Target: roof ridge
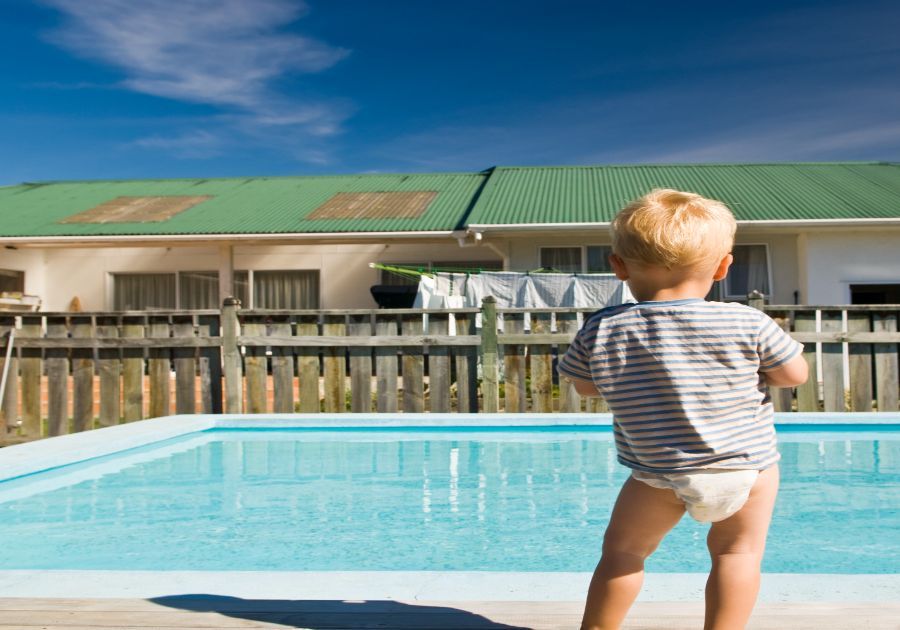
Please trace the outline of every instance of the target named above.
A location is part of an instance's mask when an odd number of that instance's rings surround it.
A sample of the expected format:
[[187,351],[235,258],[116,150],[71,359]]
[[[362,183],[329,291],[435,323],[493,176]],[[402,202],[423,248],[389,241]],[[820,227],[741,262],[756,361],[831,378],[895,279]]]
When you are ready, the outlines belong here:
[[464,171],[442,172],[416,172],[366,173],[324,174],[310,175],[267,175],[245,176],[215,177],[173,177],[133,178],[87,179],[35,180],[6,185],[4,187],[49,185],[56,184],[76,184],[146,182],[176,182],[209,181],[217,182],[243,180],[276,180],[309,179],[354,178],[397,177],[413,177],[422,176],[426,177],[445,176],[485,176],[485,171]]
[[865,165],[900,166],[900,162],[886,161],[853,161],[787,162],[694,162],[608,164],[558,165],[529,165],[496,166],[496,170],[538,170],[561,169],[586,169],[609,168],[661,168],[684,167],[732,167],[755,166],[861,166]]

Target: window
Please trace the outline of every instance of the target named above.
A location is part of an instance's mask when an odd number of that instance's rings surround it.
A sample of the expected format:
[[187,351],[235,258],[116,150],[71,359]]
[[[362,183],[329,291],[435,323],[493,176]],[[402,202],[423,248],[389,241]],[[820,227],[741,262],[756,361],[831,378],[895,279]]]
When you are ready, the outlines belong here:
[[24,271],[8,270],[0,270],[0,292],[15,292],[24,293]]
[[257,271],[253,273],[253,308],[266,309],[314,309],[319,308],[319,270],[286,270],[284,271]]
[[750,292],[757,290],[768,296],[771,290],[769,279],[768,250],[765,244],[757,245],[734,245],[733,252],[734,261],[723,283],[724,297],[730,299],[745,300]]
[[613,271],[608,259],[610,254],[612,253],[611,246],[587,246],[587,267],[586,271],[590,273],[612,273]]
[[[197,271],[193,272],[178,272],[178,288],[179,298],[178,309],[217,309],[221,306],[219,298],[219,279],[217,271]],[[234,297],[238,298],[245,307],[249,307],[248,276],[248,271],[234,271]]]
[[199,271],[197,272],[180,272],[178,280],[179,292],[179,307],[185,309],[204,309],[217,307],[219,290],[218,273],[209,271]]
[[582,247],[542,247],[540,250],[540,266],[544,269],[550,269],[558,272],[569,273],[577,273],[582,272]]
[[608,261],[611,250],[611,246],[590,246],[540,247],[540,267],[550,269],[564,273],[613,273]]
[[113,310],[139,310],[176,309],[176,277],[175,273],[161,274],[127,274],[115,273],[113,277]]

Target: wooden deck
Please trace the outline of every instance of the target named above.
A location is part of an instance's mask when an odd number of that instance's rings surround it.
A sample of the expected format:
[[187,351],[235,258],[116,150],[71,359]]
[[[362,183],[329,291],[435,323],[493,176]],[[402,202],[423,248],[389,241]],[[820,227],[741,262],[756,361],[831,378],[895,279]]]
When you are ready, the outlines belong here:
[[[501,629],[522,629],[547,630],[579,628],[582,602],[425,602],[355,601],[252,600],[215,596],[179,596],[152,600],[130,599],[0,599],[0,630],[41,628],[47,630],[89,630],[107,628],[122,630],[167,630],[197,628],[268,628],[351,629],[374,628],[426,630]],[[900,604],[852,604],[818,603],[814,604],[760,604],[748,628],[758,630],[900,630]],[[698,603],[643,603],[636,605],[623,628],[634,630],[640,629],[695,630],[702,627],[702,604]]]

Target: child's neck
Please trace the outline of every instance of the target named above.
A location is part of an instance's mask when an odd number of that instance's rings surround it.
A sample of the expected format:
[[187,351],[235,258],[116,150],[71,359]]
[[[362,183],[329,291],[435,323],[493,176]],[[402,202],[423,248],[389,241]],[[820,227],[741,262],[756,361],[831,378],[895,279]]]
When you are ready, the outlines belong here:
[[669,287],[643,286],[632,277],[628,282],[631,293],[639,302],[650,301],[666,301],[688,299],[703,299],[708,294],[711,287],[709,281],[701,281],[693,279],[684,281]]

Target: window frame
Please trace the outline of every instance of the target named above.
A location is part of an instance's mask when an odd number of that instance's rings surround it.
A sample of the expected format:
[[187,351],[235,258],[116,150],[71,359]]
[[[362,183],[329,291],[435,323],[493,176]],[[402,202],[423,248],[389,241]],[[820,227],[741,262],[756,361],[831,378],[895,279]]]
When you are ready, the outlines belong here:
[[[774,294],[775,289],[773,279],[771,253],[771,249],[769,243],[761,242],[742,242],[733,244],[732,253],[735,248],[748,246],[762,246],[765,250],[766,267],[768,287],[768,297]],[[742,295],[730,293],[730,287],[729,282],[730,272],[721,282],[721,298],[726,301],[747,301],[747,295]]]
[[20,293],[25,294],[26,278],[26,273],[24,270],[20,270],[7,268],[0,269],[0,275],[12,278],[15,278],[17,283],[20,283],[21,288],[10,292],[15,293]]
[[[107,283],[107,310],[114,310],[116,285],[115,280],[116,275],[140,276],[159,275],[173,275],[175,279],[175,305],[174,310],[188,310],[181,307],[181,273],[213,273],[218,274],[218,270],[201,270],[192,268],[172,271],[150,272],[116,271],[110,271],[106,273]],[[248,304],[244,305],[245,309],[255,309],[255,302],[254,269],[235,269],[234,274],[247,273],[247,280]],[[315,272],[319,275],[318,280],[318,293],[317,300],[320,305],[322,304],[322,278],[321,269],[259,269],[255,271],[265,272],[269,271],[278,272],[303,271],[308,272]]]
[[611,249],[611,243],[589,243],[579,245],[538,245],[537,260],[537,265],[542,266],[542,251],[545,249],[559,249],[563,248],[570,249],[580,249],[581,267],[580,271],[576,272],[560,272],[563,273],[579,273],[606,274],[610,275],[614,273],[612,270],[603,272],[591,272],[587,271],[588,259],[587,247],[603,247]]

